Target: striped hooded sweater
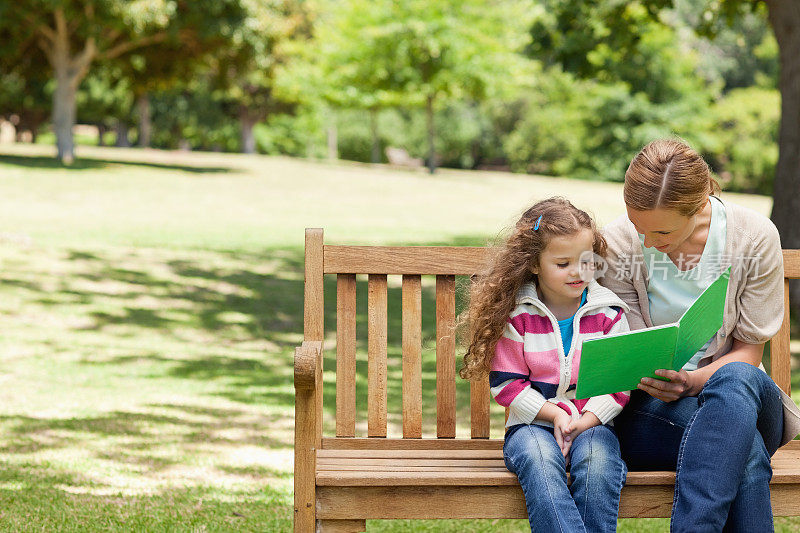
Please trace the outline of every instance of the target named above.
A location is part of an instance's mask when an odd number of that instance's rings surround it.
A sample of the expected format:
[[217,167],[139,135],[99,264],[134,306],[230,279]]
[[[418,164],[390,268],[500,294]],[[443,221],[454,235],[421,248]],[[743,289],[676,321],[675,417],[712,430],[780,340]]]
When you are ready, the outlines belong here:
[[506,427],[532,423],[552,427],[551,423],[534,419],[546,401],[554,403],[576,419],[585,411],[592,411],[604,425],[618,415],[629,399],[629,392],[598,396],[587,399],[575,400],[575,393],[582,343],[586,339],[628,331],[629,327],[624,313],[629,307],[612,292],[592,280],[588,285],[586,303],[578,310],[573,318],[574,333],[569,353],[565,355],[557,319],[539,298],[533,282],[526,283],[518,292],[516,306],[510,315],[503,333],[496,347],[490,370],[490,383],[492,395],[499,404],[510,408]]

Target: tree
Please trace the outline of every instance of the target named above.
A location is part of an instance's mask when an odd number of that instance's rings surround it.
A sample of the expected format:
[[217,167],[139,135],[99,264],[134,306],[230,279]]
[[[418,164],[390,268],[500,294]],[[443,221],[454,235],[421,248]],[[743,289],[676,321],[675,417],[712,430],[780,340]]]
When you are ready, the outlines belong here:
[[[794,221],[800,209],[800,53],[800,2],[794,0],[706,0],[702,17],[697,20],[696,31],[702,34],[712,33],[718,20],[732,22],[747,13],[760,13],[768,18],[778,45],[780,69],[778,85],[781,95],[781,116],[778,137],[779,152],[773,185],[773,208],[771,217],[781,235],[782,245],[786,248],[800,248],[800,226]],[[565,65],[591,72],[597,50],[604,48],[626,51],[634,50],[638,39],[637,22],[646,17],[654,21],[662,21],[665,10],[675,7],[676,0],[651,0],[600,2],[596,0],[545,0],[549,15],[555,20],[561,37],[553,36],[552,47],[557,49],[556,59]],[[800,284],[795,284],[792,291],[794,306],[800,305]]]
[[531,7],[528,1],[444,0],[434,2],[415,0],[400,2],[389,0],[348,0],[339,3],[319,25],[315,41],[318,47],[315,56],[326,87],[332,88],[323,95],[329,101],[342,106],[365,108],[373,114],[380,108],[397,105],[424,107],[428,133],[428,168],[433,173],[436,165],[434,110],[441,103],[451,99],[481,99],[519,73],[523,59],[515,53],[528,41],[524,31]]
[[276,87],[282,66],[292,59],[294,51],[293,42],[310,36],[313,13],[309,11],[309,2],[301,0],[248,0],[243,2],[245,10],[245,20],[235,28],[228,46],[221,48],[208,58],[210,69],[220,93],[220,98],[228,101],[240,124],[241,150],[246,153],[254,153],[256,148],[253,128],[257,123],[266,119],[270,114],[292,112],[299,95],[282,92]]
[[[797,213],[800,212],[800,54],[800,4],[794,0],[766,0],[769,11],[769,18],[779,47],[780,67],[779,88],[781,95],[781,118],[778,141],[779,153],[773,189],[773,204],[772,219],[780,232],[783,246],[787,248],[800,248],[800,226],[796,222]],[[795,306],[800,305],[800,285],[795,284],[793,293]],[[738,4],[743,4],[745,0],[740,0]]]
[[[558,76],[562,69],[570,76],[563,79],[565,87],[571,87],[570,78],[578,85],[577,90],[546,90],[540,95],[542,113],[526,109],[523,131],[547,131],[546,145],[557,139],[557,127],[547,123],[549,117],[562,110],[578,117],[581,128],[569,127],[570,143],[556,141],[562,170],[567,167],[571,175],[621,181],[629,160],[645,144],[654,137],[679,134],[695,145],[707,145],[711,119],[710,107],[722,83],[709,84],[696,74],[699,62],[698,55],[682,47],[675,28],[655,21],[641,4],[617,2],[567,4],[561,0],[548,0],[532,27],[532,38],[528,53],[548,66],[547,77]],[[516,165],[538,165],[530,156],[542,154],[511,137]],[[528,142],[541,142],[535,137]]]
[[163,42],[218,44],[242,18],[238,0],[196,0],[191,2],[160,0],[101,0],[91,1],[69,0],[30,0],[22,4],[0,3],[0,56],[11,63],[38,48],[45,54],[56,82],[53,98],[53,123],[56,134],[59,159],[68,165],[75,158],[72,131],[76,114],[76,94],[79,85],[95,62],[117,58],[144,47]]
[[131,114],[136,116],[138,131],[137,145],[141,147],[150,147],[152,138],[152,95],[173,89],[177,85],[183,85],[186,81],[199,77],[208,77],[208,62],[234,39],[222,35],[216,36],[209,34],[199,39],[181,42],[170,40],[153,44],[139,49],[111,62],[118,81],[129,87],[133,101]]
[[98,129],[98,144],[102,146],[104,142],[104,134],[111,127],[116,127],[117,135],[116,146],[128,146],[128,130],[133,104],[133,96],[130,86],[130,82],[122,76],[116,62],[108,62],[93,69],[82,82],[76,95],[77,118],[81,123],[94,124]]
[[697,54],[699,61],[697,72],[710,83],[717,84],[722,82],[722,92],[726,93],[737,88],[748,88],[754,86],[777,89],[779,62],[777,45],[763,6],[759,9],[745,12],[729,20],[712,17],[709,29],[701,29],[709,26],[707,4],[693,0],[675,0],[673,9],[663,12],[661,18],[680,33],[682,50],[687,47]]
[[154,92],[150,99],[153,111],[153,145],[160,148],[177,149],[193,149],[236,152],[240,147],[236,115],[236,109],[232,103],[220,97],[219,91],[212,85],[209,74],[205,73],[175,84],[170,89]]
[[0,61],[0,91],[0,116],[4,116],[13,122],[17,131],[17,139],[21,139],[21,134],[26,131],[30,133],[32,141],[35,142],[41,125],[46,121],[51,112],[50,95],[48,84],[48,78],[42,70],[40,66],[44,59],[41,53],[34,53],[18,59],[13,65],[3,66]]

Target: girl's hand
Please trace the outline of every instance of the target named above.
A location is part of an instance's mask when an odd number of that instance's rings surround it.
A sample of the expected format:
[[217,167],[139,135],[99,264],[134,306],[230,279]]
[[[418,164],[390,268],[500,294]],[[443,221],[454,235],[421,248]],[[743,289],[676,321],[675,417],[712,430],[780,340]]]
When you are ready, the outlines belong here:
[[572,442],[576,439],[580,433],[590,428],[601,424],[599,419],[592,411],[585,411],[579,419],[570,421],[569,432]]
[[553,421],[554,433],[555,438],[564,457],[567,457],[572,443],[572,438],[570,434],[570,426],[572,422],[571,417],[564,411],[559,408],[560,413],[557,414]]
[[652,378],[642,378],[637,387],[652,396],[665,402],[671,402],[686,396],[696,395],[695,386],[692,373],[683,370],[677,371],[663,369],[654,371],[656,375],[669,379],[671,381],[663,381]]

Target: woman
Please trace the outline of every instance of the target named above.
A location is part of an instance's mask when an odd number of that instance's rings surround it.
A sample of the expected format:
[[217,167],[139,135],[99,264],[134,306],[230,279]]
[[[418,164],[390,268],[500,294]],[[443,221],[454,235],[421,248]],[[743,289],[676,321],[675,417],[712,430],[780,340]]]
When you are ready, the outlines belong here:
[[657,140],[647,145],[632,161],[625,175],[624,196],[627,213],[603,229],[608,243],[608,268],[601,282],[630,306],[629,321],[632,330],[675,322],[697,297],[728,266],[731,270],[722,327],[680,371],[660,370],[656,373],[670,381],[643,378],[624,412],[615,420],[623,455],[631,470],[676,469],[676,482],[671,523],[671,531],[773,531],[769,486],[772,454],[800,430],[800,412],[767,375],[761,365],[764,344],[777,332],[783,319],[784,293],[782,255],[778,230],[765,216],[715,197],[719,187],[702,158],[686,144],[675,140]]

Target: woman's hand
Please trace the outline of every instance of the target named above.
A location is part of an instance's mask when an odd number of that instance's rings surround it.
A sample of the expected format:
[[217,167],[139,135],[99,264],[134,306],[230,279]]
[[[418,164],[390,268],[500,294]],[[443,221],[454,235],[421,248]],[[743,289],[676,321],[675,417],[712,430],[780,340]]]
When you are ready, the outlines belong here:
[[570,428],[572,421],[571,417],[562,409],[558,408],[559,412],[553,420],[554,435],[558,445],[564,457],[567,457],[570,448],[572,443],[572,437],[570,433]]
[[637,387],[652,396],[665,402],[671,402],[686,396],[696,395],[699,391],[694,390],[697,388],[693,378],[693,372],[688,372],[684,370],[676,371],[664,369],[654,371],[656,375],[669,379],[669,381],[664,381],[653,378],[642,378]]

